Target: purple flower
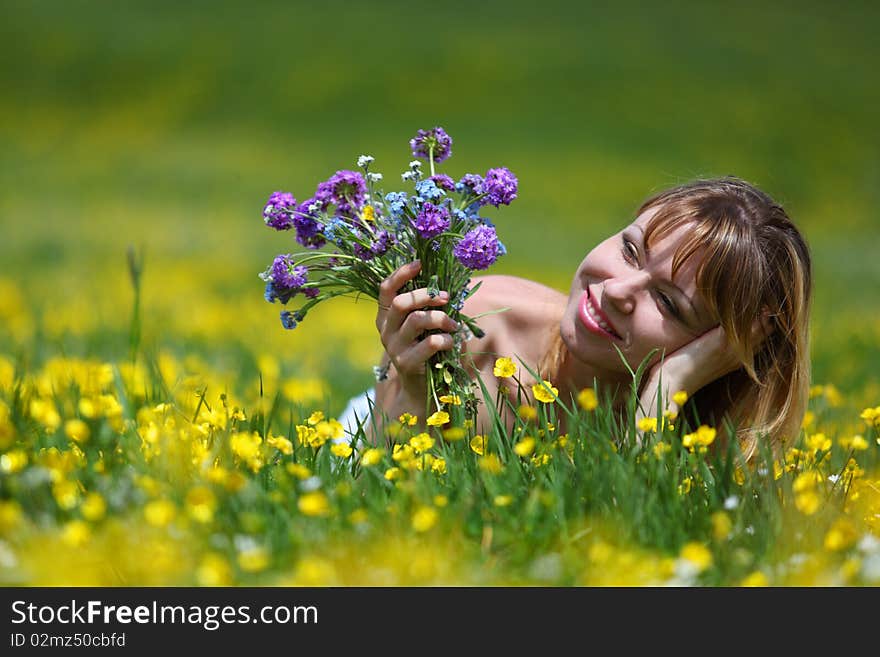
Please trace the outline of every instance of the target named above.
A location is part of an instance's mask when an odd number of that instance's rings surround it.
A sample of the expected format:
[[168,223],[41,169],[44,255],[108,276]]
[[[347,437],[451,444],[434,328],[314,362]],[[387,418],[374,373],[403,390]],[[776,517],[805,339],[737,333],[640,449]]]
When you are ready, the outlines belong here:
[[495,229],[487,225],[480,225],[467,232],[458,244],[454,247],[453,254],[466,268],[477,270],[486,269],[494,263],[499,254],[499,243]]
[[437,187],[443,189],[447,191],[453,191],[455,188],[455,183],[451,177],[445,174],[437,174],[430,177],[429,180],[433,181]]
[[440,127],[436,127],[426,131],[420,129],[415,137],[410,140],[410,146],[414,156],[428,159],[433,148],[433,162],[441,162],[446,159],[451,155],[452,138]]
[[293,210],[297,202],[291,193],[276,191],[271,194],[264,208],[263,213],[264,222],[269,226],[277,230],[287,230],[291,228],[293,224],[289,212]]
[[316,297],[320,294],[320,289],[316,287],[308,287],[303,289],[303,293],[306,298],[312,299]]
[[387,231],[383,230],[378,233],[376,240],[371,246],[371,250],[374,255],[381,256],[388,250],[388,248],[396,243],[396,237]]
[[421,237],[425,239],[430,239],[442,233],[450,227],[449,211],[444,207],[439,207],[429,202],[425,202],[422,207],[413,224]]
[[504,167],[490,169],[487,173],[480,192],[487,195],[486,199],[488,203],[496,207],[502,204],[509,205],[517,196],[517,191],[518,181],[514,174]]
[[317,220],[314,213],[308,209],[312,206],[321,204],[313,197],[301,203],[297,208],[294,214],[292,222],[296,230],[296,238],[299,243],[309,248],[317,249],[324,245],[326,241],[324,236],[321,232],[321,225]]
[[327,181],[319,185],[316,197],[323,201],[327,200],[335,205],[340,213],[353,214],[363,206],[366,197],[367,189],[363,175],[359,172],[347,170],[339,170]]
[[484,182],[482,176],[475,174],[464,174],[456,186],[457,191],[462,193],[479,194]]
[[307,281],[308,269],[304,266],[294,266],[291,254],[277,256],[274,260],[271,269],[271,279],[277,288],[291,290],[297,292]]

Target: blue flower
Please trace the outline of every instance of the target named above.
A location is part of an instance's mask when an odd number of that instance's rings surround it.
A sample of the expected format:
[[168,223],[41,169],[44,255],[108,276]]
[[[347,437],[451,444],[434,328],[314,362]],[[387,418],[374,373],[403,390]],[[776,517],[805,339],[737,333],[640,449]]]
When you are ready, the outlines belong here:
[[294,313],[288,310],[285,310],[280,312],[280,319],[283,327],[289,330],[293,329],[297,326],[297,322],[294,317]]

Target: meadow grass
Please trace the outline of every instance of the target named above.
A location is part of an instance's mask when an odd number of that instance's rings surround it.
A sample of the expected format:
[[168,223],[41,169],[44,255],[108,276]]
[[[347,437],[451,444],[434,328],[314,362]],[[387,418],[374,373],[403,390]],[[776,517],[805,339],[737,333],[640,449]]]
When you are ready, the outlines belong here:
[[[432,7],[429,22],[417,3],[383,2],[337,10],[304,3],[269,3],[260,12],[234,2],[102,6],[84,2],[9,2],[0,31],[0,228],[0,578],[4,583],[609,584],[876,584],[880,577],[876,425],[870,410],[880,405],[880,323],[877,207],[880,152],[874,127],[877,6],[867,3],[739,4],[735,9],[709,3],[446,3]],[[512,434],[495,431],[485,447],[431,433],[434,444],[418,455],[388,447],[382,455],[332,454],[333,422],[349,398],[369,387],[380,352],[370,303],[340,298],[316,310],[293,334],[282,330],[256,276],[277,254],[295,247],[261,225],[262,202],[276,188],[306,198],[318,182],[368,152],[390,182],[410,159],[406,143],[417,129],[439,124],[456,140],[445,170],[453,175],[504,165],[520,177],[520,196],[496,223],[509,252],[490,272],[524,275],[565,291],[583,254],[626,222],[649,193],[696,176],[734,173],[756,183],[783,203],[812,246],[815,290],[811,413],[793,452],[737,471],[734,453],[702,455],[683,446],[684,426],[666,431],[641,448],[605,409],[580,409],[564,440],[550,425],[562,408],[539,404]],[[132,288],[127,249],[143,256],[143,273]],[[413,437],[403,426],[395,441],[406,446]]]

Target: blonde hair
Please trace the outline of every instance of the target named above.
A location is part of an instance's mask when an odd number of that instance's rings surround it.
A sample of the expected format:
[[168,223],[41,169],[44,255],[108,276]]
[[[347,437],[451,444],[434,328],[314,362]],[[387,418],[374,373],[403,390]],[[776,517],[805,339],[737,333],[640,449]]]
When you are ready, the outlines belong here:
[[[646,228],[645,239],[649,245],[686,223],[690,228],[673,258],[673,275],[699,249],[705,254],[697,270],[696,283],[711,316],[720,323],[742,366],[694,393],[685,410],[693,421],[712,423],[720,429],[726,419],[737,428],[737,437],[746,459],[754,457],[763,437],[776,454],[798,436],[806,409],[810,384],[809,331],[812,278],[809,247],[782,207],[761,190],[738,178],[730,176],[716,179],[700,179],[657,193],[643,202],[636,215],[658,207]],[[565,346],[558,335],[538,368],[549,377],[558,372]],[[752,332],[757,319],[771,331],[765,340]]]

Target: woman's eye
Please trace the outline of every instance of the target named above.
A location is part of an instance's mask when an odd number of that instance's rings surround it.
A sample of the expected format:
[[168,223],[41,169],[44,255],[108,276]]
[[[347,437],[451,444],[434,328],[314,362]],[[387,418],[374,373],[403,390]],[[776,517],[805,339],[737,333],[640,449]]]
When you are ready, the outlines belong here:
[[673,301],[667,295],[663,293],[659,293],[659,297],[661,301],[666,307],[672,315],[677,315],[677,310],[675,305]]
[[638,258],[638,252],[635,246],[630,240],[624,239],[623,242],[623,253],[625,258],[629,261],[637,262]]

